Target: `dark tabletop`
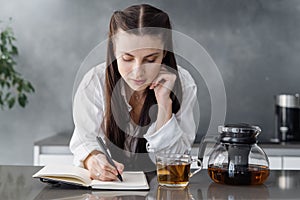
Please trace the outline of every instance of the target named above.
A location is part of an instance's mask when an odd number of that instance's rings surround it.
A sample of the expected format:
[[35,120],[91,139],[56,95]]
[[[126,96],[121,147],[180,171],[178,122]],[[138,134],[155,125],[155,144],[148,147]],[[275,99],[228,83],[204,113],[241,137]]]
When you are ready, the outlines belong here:
[[10,200],[53,199],[76,200],[96,200],[94,199],[108,200],[115,199],[119,200],[136,199],[147,199],[174,200],[178,199],[182,200],[193,199],[224,199],[228,200],[247,199],[300,199],[300,171],[287,171],[275,170],[271,171],[269,178],[263,185],[255,186],[233,186],[217,184],[212,181],[207,174],[207,170],[203,170],[192,178],[188,187],[181,189],[174,189],[163,187],[159,187],[154,173],[148,173],[147,176],[151,187],[150,191],[129,191],[125,192],[105,191],[82,189],[77,189],[65,187],[54,187],[41,182],[37,179],[33,179],[32,175],[42,167],[24,166],[0,166],[0,199]]

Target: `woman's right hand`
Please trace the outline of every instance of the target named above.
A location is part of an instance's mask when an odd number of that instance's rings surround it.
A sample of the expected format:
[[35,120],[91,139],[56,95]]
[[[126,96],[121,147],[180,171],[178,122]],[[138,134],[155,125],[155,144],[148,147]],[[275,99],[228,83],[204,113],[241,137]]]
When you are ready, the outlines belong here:
[[[117,170],[107,161],[106,157],[103,153],[96,151],[98,152],[93,152],[85,159],[84,163],[84,167],[89,170],[91,178],[103,181],[109,181],[118,180],[117,176],[118,174]],[[124,165],[115,161],[114,162],[120,174],[122,174],[123,173]]]

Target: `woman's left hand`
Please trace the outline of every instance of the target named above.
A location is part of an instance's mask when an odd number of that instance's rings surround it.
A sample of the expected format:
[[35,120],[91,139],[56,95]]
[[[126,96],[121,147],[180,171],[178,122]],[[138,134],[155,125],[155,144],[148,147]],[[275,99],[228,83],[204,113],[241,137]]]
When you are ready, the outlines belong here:
[[155,94],[158,106],[157,120],[156,127],[155,129],[158,130],[171,119],[172,113],[172,101],[170,97],[170,94],[174,86],[176,79],[177,78],[175,74],[168,71],[166,67],[162,66],[160,71],[158,75],[153,81],[153,82],[150,87],[150,89],[154,89]]
[[169,72],[165,66],[162,66],[160,72],[156,78],[155,78],[150,86],[150,89],[154,89],[155,94],[157,101],[159,105],[165,105],[166,103],[170,101],[170,94],[173,88],[177,77],[176,76],[174,73]]

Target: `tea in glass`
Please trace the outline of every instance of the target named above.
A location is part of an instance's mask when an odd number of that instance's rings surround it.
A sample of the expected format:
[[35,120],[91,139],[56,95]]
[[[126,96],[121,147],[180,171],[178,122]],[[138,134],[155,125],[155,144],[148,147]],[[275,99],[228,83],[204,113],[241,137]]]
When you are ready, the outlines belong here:
[[192,162],[197,161],[199,162],[201,167],[201,163],[200,161],[196,159],[194,161],[190,155],[182,154],[161,154],[156,156],[157,178],[159,184],[164,186],[179,187],[184,187],[188,185],[190,177],[201,170],[201,168],[192,173],[190,172],[191,164]]

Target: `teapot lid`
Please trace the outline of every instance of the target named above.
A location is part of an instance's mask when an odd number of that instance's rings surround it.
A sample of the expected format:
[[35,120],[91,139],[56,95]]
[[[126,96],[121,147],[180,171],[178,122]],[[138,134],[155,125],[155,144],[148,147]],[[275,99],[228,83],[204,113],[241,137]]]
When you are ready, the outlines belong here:
[[251,144],[256,143],[257,137],[261,130],[258,126],[253,126],[248,124],[242,123],[238,123],[240,124],[228,124],[224,126],[220,126],[218,127],[218,131],[221,135],[221,139],[220,137],[221,142],[232,143],[236,143]]

